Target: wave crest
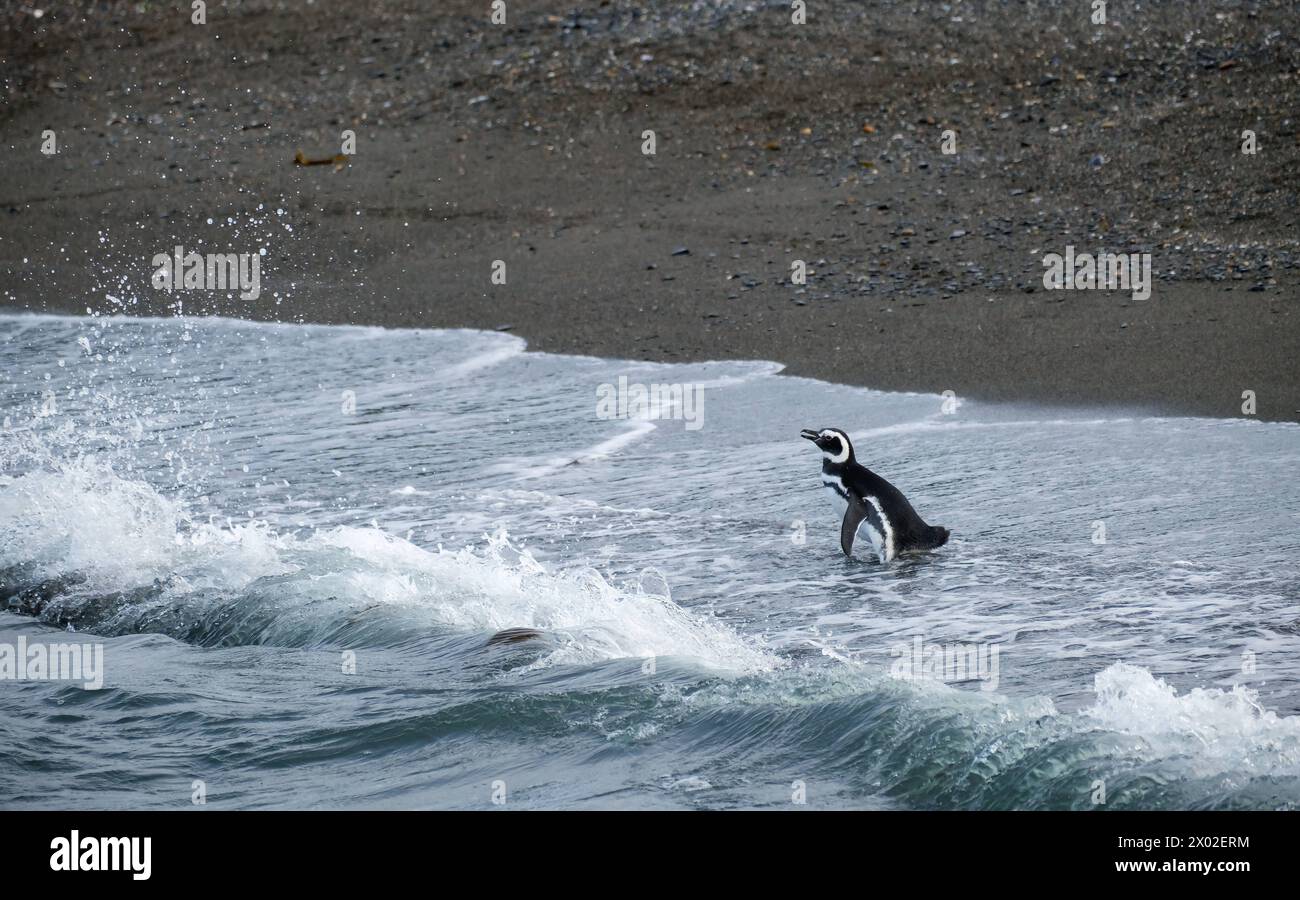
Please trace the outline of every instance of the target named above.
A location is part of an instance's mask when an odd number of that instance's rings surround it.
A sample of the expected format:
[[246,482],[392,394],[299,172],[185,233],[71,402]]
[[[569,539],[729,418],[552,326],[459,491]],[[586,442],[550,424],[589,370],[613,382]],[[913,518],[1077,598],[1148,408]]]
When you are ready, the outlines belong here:
[[663,575],[649,571],[631,585],[616,585],[588,565],[551,571],[526,550],[515,548],[504,528],[487,537],[484,547],[455,550],[427,549],[374,527],[341,526],[299,534],[277,532],[264,522],[196,521],[179,502],[165,497],[145,483],[120,478],[107,466],[86,458],[61,470],[25,473],[0,489],[0,598],[48,622],[108,634],[159,632],[199,645],[273,644],[293,647],[400,641],[433,630],[467,632],[526,627],[547,632],[551,653],[536,664],[585,663],[625,657],[686,657],[713,668],[748,672],[772,668],[777,660],[727,627],[687,611],[671,601]]

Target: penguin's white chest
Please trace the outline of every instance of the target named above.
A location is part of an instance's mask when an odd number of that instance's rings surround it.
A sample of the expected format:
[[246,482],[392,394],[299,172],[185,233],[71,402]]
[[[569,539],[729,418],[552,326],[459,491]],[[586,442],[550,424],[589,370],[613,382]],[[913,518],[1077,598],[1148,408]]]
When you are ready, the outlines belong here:
[[844,495],[845,488],[839,478],[823,474],[822,479],[823,490],[829,499],[837,522],[842,522],[847,511],[848,505]]
[[[892,524],[876,497],[868,497],[864,500],[871,505],[883,527],[883,531],[877,528],[869,518],[865,518],[859,523],[857,537],[867,536],[874,555],[880,562],[889,562],[895,558],[896,550]],[[839,477],[822,473],[822,484],[833,508],[837,525],[842,524],[848,509],[848,503],[845,497],[848,491]],[[854,541],[854,555],[858,555],[858,548],[863,547],[865,542]]]

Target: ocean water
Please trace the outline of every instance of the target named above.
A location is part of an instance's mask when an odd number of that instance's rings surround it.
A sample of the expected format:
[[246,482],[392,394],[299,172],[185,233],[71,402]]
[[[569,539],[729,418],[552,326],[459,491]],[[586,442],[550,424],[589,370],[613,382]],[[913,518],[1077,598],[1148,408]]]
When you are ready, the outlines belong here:
[[[1300,429],[1296,425],[1021,408],[860,389],[783,376],[775,363],[654,364],[530,353],[510,334],[265,324],[209,319],[0,316],[0,645],[101,644],[103,687],[34,678],[0,680],[0,808],[191,808],[197,792],[214,808],[1296,808],[1300,802]],[[800,428],[844,427],[863,461],[901,487],[928,521],[954,531],[946,548],[886,564],[841,556],[837,524],[819,485],[820,458]],[[596,399],[622,376],[628,385],[675,384],[703,398],[694,418],[601,418]],[[536,639],[490,642],[509,628],[536,629]]]

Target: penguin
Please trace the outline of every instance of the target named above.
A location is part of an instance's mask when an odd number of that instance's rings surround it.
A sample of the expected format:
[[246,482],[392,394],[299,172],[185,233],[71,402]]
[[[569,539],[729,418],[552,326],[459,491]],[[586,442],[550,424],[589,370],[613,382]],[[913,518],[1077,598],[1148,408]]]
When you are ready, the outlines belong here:
[[845,556],[850,556],[858,530],[865,523],[873,546],[881,562],[889,562],[902,553],[933,549],[945,545],[951,532],[943,526],[930,526],[919,516],[901,492],[886,480],[857,462],[852,445],[846,433],[839,429],[804,429],[800,437],[814,442],[823,453],[822,484],[830,494],[837,513],[842,519],[840,542]]
[[497,645],[517,644],[542,638],[544,634],[541,630],[523,627],[516,627],[507,629],[494,633],[486,642],[485,647]]

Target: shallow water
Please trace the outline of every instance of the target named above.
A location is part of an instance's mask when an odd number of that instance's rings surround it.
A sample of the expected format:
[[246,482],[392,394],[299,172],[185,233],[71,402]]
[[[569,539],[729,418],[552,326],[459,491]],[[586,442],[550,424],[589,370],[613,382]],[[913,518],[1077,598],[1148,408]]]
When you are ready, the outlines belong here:
[[[0,807],[187,807],[200,779],[210,807],[492,807],[494,797],[515,808],[807,807],[903,808],[1300,807],[1300,489],[1300,429],[1294,425],[1027,409],[878,392],[780,376],[773,363],[652,364],[530,353],[508,334],[169,320],[0,316],[0,643],[102,642],[104,687],[40,680],[0,680]],[[943,550],[886,564],[844,557],[819,478],[820,459],[798,430],[829,425],[848,429],[863,461],[901,487],[926,519],[954,530]],[[599,419],[596,392],[623,376],[632,384],[680,384],[703,391],[698,429],[681,420]],[[921,672],[903,666],[918,641],[922,660],[947,646],[983,668]],[[487,644],[494,632],[520,626],[544,632],[536,641]]]

